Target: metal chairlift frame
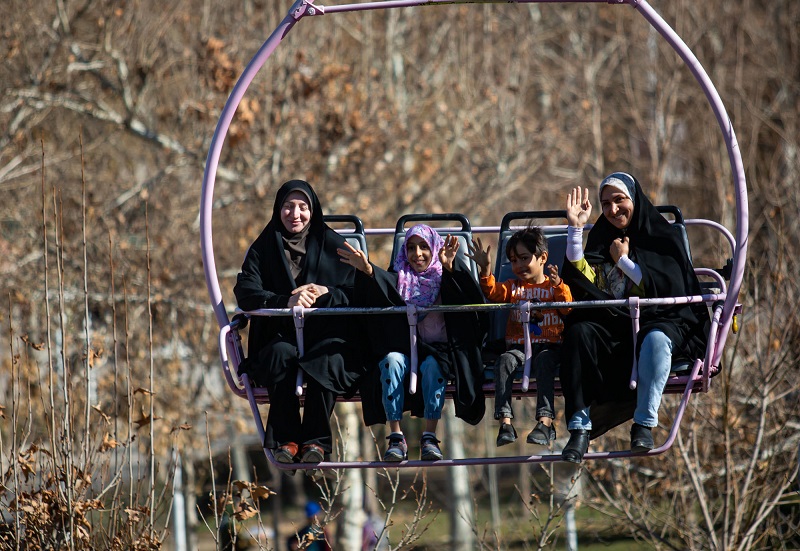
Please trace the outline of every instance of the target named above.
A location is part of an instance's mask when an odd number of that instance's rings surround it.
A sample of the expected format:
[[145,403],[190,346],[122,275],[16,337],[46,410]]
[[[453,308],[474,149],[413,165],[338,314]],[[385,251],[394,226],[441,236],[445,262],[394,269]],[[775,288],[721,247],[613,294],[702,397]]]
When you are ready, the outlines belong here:
[[[681,378],[686,384],[666,442],[649,452],[634,454],[630,451],[592,452],[585,454],[584,459],[606,459],[636,456],[654,456],[665,452],[672,446],[692,392],[708,392],[711,374],[718,370],[727,336],[741,309],[738,299],[744,274],[749,224],[746,182],[741,154],[732,124],[720,96],[707,73],[689,47],[661,16],[644,0],[389,0],[337,5],[321,5],[312,0],[295,0],[287,14],[250,61],[235,85],[220,115],[210,146],[204,174],[200,205],[200,228],[201,248],[207,288],[218,325],[220,357],[227,383],[233,392],[249,401],[259,434],[263,443],[264,427],[258,404],[265,401],[251,384],[246,374],[235,378],[230,368],[236,369],[242,360],[238,331],[246,326],[246,318],[239,316],[230,319],[222,298],[213,250],[212,217],[214,184],[224,141],[238,106],[256,75],[280,43],[301,19],[339,13],[436,5],[469,4],[598,3],[628,5],[636,9],[645,19],[672,47],[692,73],[704,92],[725,140],[733,179],[737,222],[734,234],[715,221],[687,219],[686,224],[706,225],[721,232],[731,244],[730,283],[727,287],[714,270],[696,269],[696,273],[717,279],[720,284],[720,293],[688,297],[566,303],[549,303],[548,307],[577,307],[624,306],[629,308],[635,323],[640,308],[661,304],[680,304],[701,302],[712,305],[711,330],[705,358],[693,361],[688,375]],[[284,464],[276,462],[271,450],[265,448],[266,457],[275,467],[285,470],[300,470],[346,468],[446,467],[460,465],[478,465],[559,461],[561,454],[454,459],[431,462],[412,460],[396,463],[377,461],[327,461],[315,464],[307,463]],[[327,315],[385,313],[389,311],[407,312],[403,307],[391,309],[287,309],[261,310],[250,314],[260,315],[293,315],[298,332],[298,343],[302,354],[302,326],[306,315]],[[508,308],[511,305],[481,305],[486,310]],[[528,312],[540,306],[524,304],[520,307]],[[443,311],[470,307],[437,307]],[[407,311],[411,323],[416,312]],[[632,385],[636,385],[634,368]]]

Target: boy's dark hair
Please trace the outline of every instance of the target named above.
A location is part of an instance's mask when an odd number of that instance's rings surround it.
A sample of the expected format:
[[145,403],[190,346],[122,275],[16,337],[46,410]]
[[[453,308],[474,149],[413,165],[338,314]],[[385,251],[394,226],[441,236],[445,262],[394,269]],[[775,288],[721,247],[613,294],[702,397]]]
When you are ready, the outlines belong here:
[[535,226],[528,226],[527,228],[517,231],[511,236],[506,244],[505,252],[507,258],[511,259],[511,252],[516,250],[517,244],[521,243],[537,258],[541,256],[543,252],[548,252],[547,239],[540,227]]

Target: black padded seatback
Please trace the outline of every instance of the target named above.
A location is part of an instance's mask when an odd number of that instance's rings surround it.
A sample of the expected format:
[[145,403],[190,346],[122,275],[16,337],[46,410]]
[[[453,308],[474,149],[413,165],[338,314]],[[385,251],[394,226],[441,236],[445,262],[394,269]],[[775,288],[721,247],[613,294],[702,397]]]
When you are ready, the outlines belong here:
[[[368,253],[366,238],[363,222],[357,215],[323,215],[324,222],[329,225],[335,230],[352,246],[356,249]],[[339,228],[340,223],[354,226],[352,230]]]
[[[506,245],[511,236],[520,228],[516,226],[539,225],[542,229],[548,241],[548,259],[547,264],[554,264],[561,270],[564,259],[566,247],[566,213],[562,210],[551,210],[547,211],[516,211],[507,213],[502,219],[496,252],[496,257],[494,271],[495,278],[499,283],[514,277],[509,259],[506,254]],[[493,313],[491,321],[489,340],[495,340],[504,338],[506,325],[509,313],[507,310],[501,310]],[[536,224],[537,221],[553,222],[553,219],[563,221],[563,225],[544,225]],[[526,221],[522,224],[513,224],[518,221]]]

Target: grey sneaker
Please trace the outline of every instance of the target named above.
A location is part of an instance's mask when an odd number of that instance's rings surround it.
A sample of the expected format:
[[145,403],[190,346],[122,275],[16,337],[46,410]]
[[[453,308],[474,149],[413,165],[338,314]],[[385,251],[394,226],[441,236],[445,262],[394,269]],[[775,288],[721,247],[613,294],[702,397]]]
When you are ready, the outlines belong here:
[[443,455],[439,446],[440,441],[433,436],[425,435],[420,439],[420,450],[421,460],[426,461],[435,461],[443,459]]
[[527,443],[547,446],[551,442],[556,439],[556,432],[554,426],[545,426],[542,422],[538,422],[535,428],[531,432],[526,439]]
[[400,462],[407,459],[407,444],[404,436],[396,434],[392,434],[386,438],[389,442],[388,447],[382,459],[387,462]]

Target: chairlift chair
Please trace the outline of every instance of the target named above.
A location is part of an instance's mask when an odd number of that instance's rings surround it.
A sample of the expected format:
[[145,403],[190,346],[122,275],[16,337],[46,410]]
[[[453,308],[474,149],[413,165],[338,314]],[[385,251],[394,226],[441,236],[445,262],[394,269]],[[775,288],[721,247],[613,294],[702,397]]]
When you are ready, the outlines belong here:
[[[603,3],[632,6],[671,46],[687,66],[704,92],[724,138],[731,168],[737,217],[734,233],[715,221],[683,218],[678,208],[668,207],[661,211],[671,216],[677,231],[682,232],[688,250],[685,228],[691,226],[703,226],[720,232],[730,244],[731,256],[724,269],[695,267],[705,292],[700,296],[568,303],[547,303],[547,308],[572,308],[622,306],[629,309],[634,320],[640,309],[662,304],[706,303],[711,309],[711,327],[705,356],[692,361],[686,374],[672,374],[664,392],[682,395],[665,443],[650,451],[634,454],[629,451],[590,452],[583,456],[585,460],[659,455],[672,446],[690,397],[694,392],[709,392],[711,377],[719,371],[722,354],[729,331],[736,328],[737,315],[741,310],[738,298],[742,283],[747,249],[748,215],[747,193],[742,159],[732,124],[714,84],[692,51],[646,0],[481,0],[481,3],[507,4],[560,3]],[[224,142],[236,110],[255,76],[280,43],[300,20],[357,11],[411,8],[427,5],[473,4],[475,0],[388,0],[336,5],[317,4],[315,0],[295,0],[286,15],[247,65],[232,91],[221,113],[210,145],[203,181],[200,206],[200,236],[206,283],[213,311],[220,329],[218,339],[220,358],[227,384],[235,395],[248,400],[258,430],[263,442],[264,426],[258,406],[269,401],[266,389],[254,387],[245,373],[239,376],[237,370],[245,358],[239,333],[246,327],[249,315],[293,316],[298,332],[298,342],[302,348],[302,325],[306,316],[329,315],[368,315],[376,313],[375,309],[357,308],[329,309],[302,308],[262,310],[234,315],[231,319],[222,298],[214,255],[211,223],[215,179]],[[433,462],[412,460],[396,463],[377,461],[328,461],[316,464],[283,464],[276,462],[270,449],[265,449],[266,456],[276,468],[287,470],[299,469],[437,467],[558,461],[561,454],[536,454],[524,456],[447,459]],[[340,230],[351,244],[366,250],[366,234],[400,235],[408,218],[402,219],[394,229],[364,229],[358,216],[332,217],[325,221],[352,223],[354,230]],[[513,222],[530,214],[563,216],[563,210],[534,213],[516,212],[507,214],[499,227],[471,228],[460,219],[459,238],[468,239],[469,233],[499,233],[498,253],[502,251]],[[545,232],[551,240],[554,258],[566,233],[565,225],[545,225]],[[442,311],[482,308],[491,311],[508,310],[511,305],[486,304],[478,306],[442,306],[433,308]],[[388,310],[411,317],[416,313],[401,307]],[[503,278],[504,268],[499,254],[495,273]],[[525,302],[521,307],[529,312],[542,306]],[[483,390],[491,392],[491,384]],[[525,395],[519,387],[517,395]]]

